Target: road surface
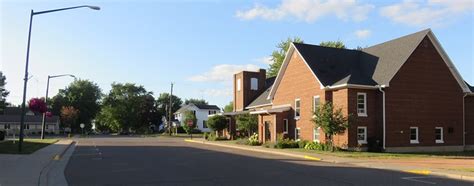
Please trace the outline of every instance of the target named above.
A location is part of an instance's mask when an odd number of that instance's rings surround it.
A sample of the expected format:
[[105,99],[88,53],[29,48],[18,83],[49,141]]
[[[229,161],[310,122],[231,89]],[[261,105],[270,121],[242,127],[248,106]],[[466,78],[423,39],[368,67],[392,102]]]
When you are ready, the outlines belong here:
[[102,137],[80,138],[65,170],[66,179],[70,185],[469,185],[473,186],[473,183],[463,182],[456,180],[411,174],[393,171],[373,169],[299,159],[276,155],[246,151],[193,143],[184,142],[182,138],[157,137],[159,138],[119,137]]

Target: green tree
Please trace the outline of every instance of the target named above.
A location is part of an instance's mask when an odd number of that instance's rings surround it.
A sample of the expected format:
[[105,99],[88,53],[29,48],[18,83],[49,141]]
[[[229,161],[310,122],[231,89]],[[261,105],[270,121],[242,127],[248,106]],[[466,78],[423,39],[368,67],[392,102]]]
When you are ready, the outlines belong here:
[[186,99],[184,104],[186,105],[190,103],[192,103],[196,105],[208,105],[208,102],[206,100],[202,99],[201,99],[189,98],[191,99]]
[[321,46],[328,47],[337,48],[346,49],[346,48],[345,44],[341,41],[337,40],[339,41],[324,41],[319,44]]
[[276,77],[282,64],[286,54],[292,42],[293,43],[305,43],[302,39],[298,37],[293,37],[295,38],[287,38],[287,40],[282,41],[276,46],[278,50],[274,50],[271,55],[271,60],[273,61],[268,68],[267,77]]
[[129,130],[133,130],[141,132],[147,131],[150,124],[154,122],[157,117],[155,116],[156,112],[154,100],[151,92],[146,91],[144,87],[129,83],[122,84],[120,83],[113,83],[112,88],[103,101],[103,105],[106,110],[102,113],[101,118],[97,118],[102,122],[111,123],[108,125],[114,125],[118,124],[118,126],[111,126],[111,128],[128,131]]
[[0,114],[3,114],[4,110],[6,106],[6,98],[9,94],[9,90],[8,92],[5,88],[6,82],[6,78],[3,74],[1,70],[0,72]]
[[233,101],[230,101],[232,102],[228,102],[230,103],[224,107],[224,112],[233,112]]
[[58,94],[53,99],[53,105],[56,104],[53,108],[54,113],[55,111],[57,115],[59,111],[55,110],[64,106],[71,106],[80,111],[76,123],[71,127],[74,133],[75,132],[81,131],[79,126],[82,122],[86,125],[86,129],[89,130],[91,126],[92,119],[94,119],[96,115],[100,110],[100,102],[102,95],[101,90],[97,84],[91,81],[87,80],[75,80],[64,89],[60,90]]
[[252,134],[252,133],[256,132],[256,131],[258,127],[258,122],[257,115],[252,115],[247,113],[247,114],[238,115],[236,118],[236,124],[237,130],[248,133],[249,138]]
[[215,115],[208,118],[207,125],[211,130],[216,131],[219,133],[219,131],[221,131],[227,128],[228,126],[228,122],[226,117],[221,115]]
[[311,120],[314,124],[316,128],[319,127],[323,130],[330,144],[331,144],[332,150],[334,149],[333,138],[334,135],[342,133],[348,128],[351,117],[350,115],[346,117],[343,114],[341,108],[334,108],[332,102],[328,102],[319,105],[316,110],[313,114],[313,118]]
[[119,120],[119,116],[117,116],[117,113],[112,106],[108,105],[103,105],[105,106],[102,106],[101,110],[97,115],[95,119],[96,128],[101,131],[118,132],[122,131],[121,130],[121,126]]
[[[167,118],[169,117],[168,112],[169,103],[170,99],[169,93],[161,93],[157,99],[156,98],[157,116],[160,121],[163,116],[164,116]],[[180,108],[183,102],[182,102],[181,98],[178,97],[174,95],[172,97],[172,107],[171,112],[174,113]]]
[[182,125],[184,130],[185,130],[187,134],[191,134],[194,129],[196,128],[197,124],[197,119],[195,115],[192,111],[186,111],[185,113],[184,111],[184,116],[181,125]]

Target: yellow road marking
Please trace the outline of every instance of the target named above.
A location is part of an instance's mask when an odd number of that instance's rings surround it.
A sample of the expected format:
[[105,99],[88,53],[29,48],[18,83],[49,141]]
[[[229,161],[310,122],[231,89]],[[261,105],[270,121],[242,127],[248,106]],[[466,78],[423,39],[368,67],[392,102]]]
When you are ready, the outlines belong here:
[[309,156],[305,155],[304,158],[307,159],[317,161],[321,161],[321,158],[313,157],[314,156]]
[[412,173],[417,174],[424,175],[428,175],[432,172],[428,170],[404,170],[404,172]]

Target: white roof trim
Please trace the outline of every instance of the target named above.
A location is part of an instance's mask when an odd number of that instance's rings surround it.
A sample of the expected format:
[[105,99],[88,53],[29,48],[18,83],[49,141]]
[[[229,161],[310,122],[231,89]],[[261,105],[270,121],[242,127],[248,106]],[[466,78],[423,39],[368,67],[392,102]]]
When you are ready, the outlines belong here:
[[465,93],[471,92],[469,87],[468,86],[464,81],[460,74],[451,60],[445,51],[436,37],[431,30],[430,30],[427,35],[428,37],[432,42],[434,46],[438,52],[441,56],[444,62],[445,62],[453,76],[454,76],[458,83]]
[[287,111],[291,109],[291,105],[282,105],[278,106],[278,108],[274,108],[262,110],[255,111],[251,111],[250,114],[266,114],[275,113],[279,113]]
[[325,88],[324,87],[317,77],[301,54],[296,48],[292,42],[286,54],[282,65],[281,68],[280,68],[275,81],[272,87],[269,96],[268,95],[267,99],[273,99],[274,95],[276,92],[276,90],[280,83],[282,78],[283,78],[284,71],[285,71],[292,56],[294,51],[297,51],[298,54],[304,62],[310,71],[314,76],[319,83],[321,88]]
[[[376,86],[365,85],[353,84],[340,84],[342,85],[328,86],[323,88],[326,90],[332,90],[344,88],[351,88],[368,89],[378,89],[378,87]],[[386,87],[388,87],[387,85]]]
[[266,104],[256,105],[254,106],[246,107],[246,109],[250,109],[264,106],[268,106],[272,105],[272,103],[268,103]]

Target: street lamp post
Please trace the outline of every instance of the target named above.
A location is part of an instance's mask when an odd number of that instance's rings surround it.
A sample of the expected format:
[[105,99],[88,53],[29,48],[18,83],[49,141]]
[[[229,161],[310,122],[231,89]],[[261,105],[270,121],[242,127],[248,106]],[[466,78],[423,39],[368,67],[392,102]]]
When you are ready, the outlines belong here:
[[[48,75],[47,85],[46,89],[45,102],[47,104],[48,95],[49,89],[49,85],[50,79],[60,77],[68,76],[72,77],[76,79],[77,78],[73,75],[69,74],[64,74],[62,75],[58,75],[52,76]],[[45,137],[45,127],[46,113],[43,113],[42,123],[41,138],[42,139],[46,138]]]
[[23,136],[25,113],[26,110],[25,105],[27,88],[28,74],[29,55],[30,47],[31,36],[32,24],[33,16],[36,15],[55,12],[60,11],[79,8],[89,8],[95,10],[100,10],[100,7],[96,6],[82,5],[84,6],[78,6],[65,8],[49,10],[45,11],[35,12],[32,9],[30,15],[29,34],[28,32],[27,50],[25,68],[23,95],[21,109],[20,129],[19,144],[19,152],[23,151],[22,150]]

